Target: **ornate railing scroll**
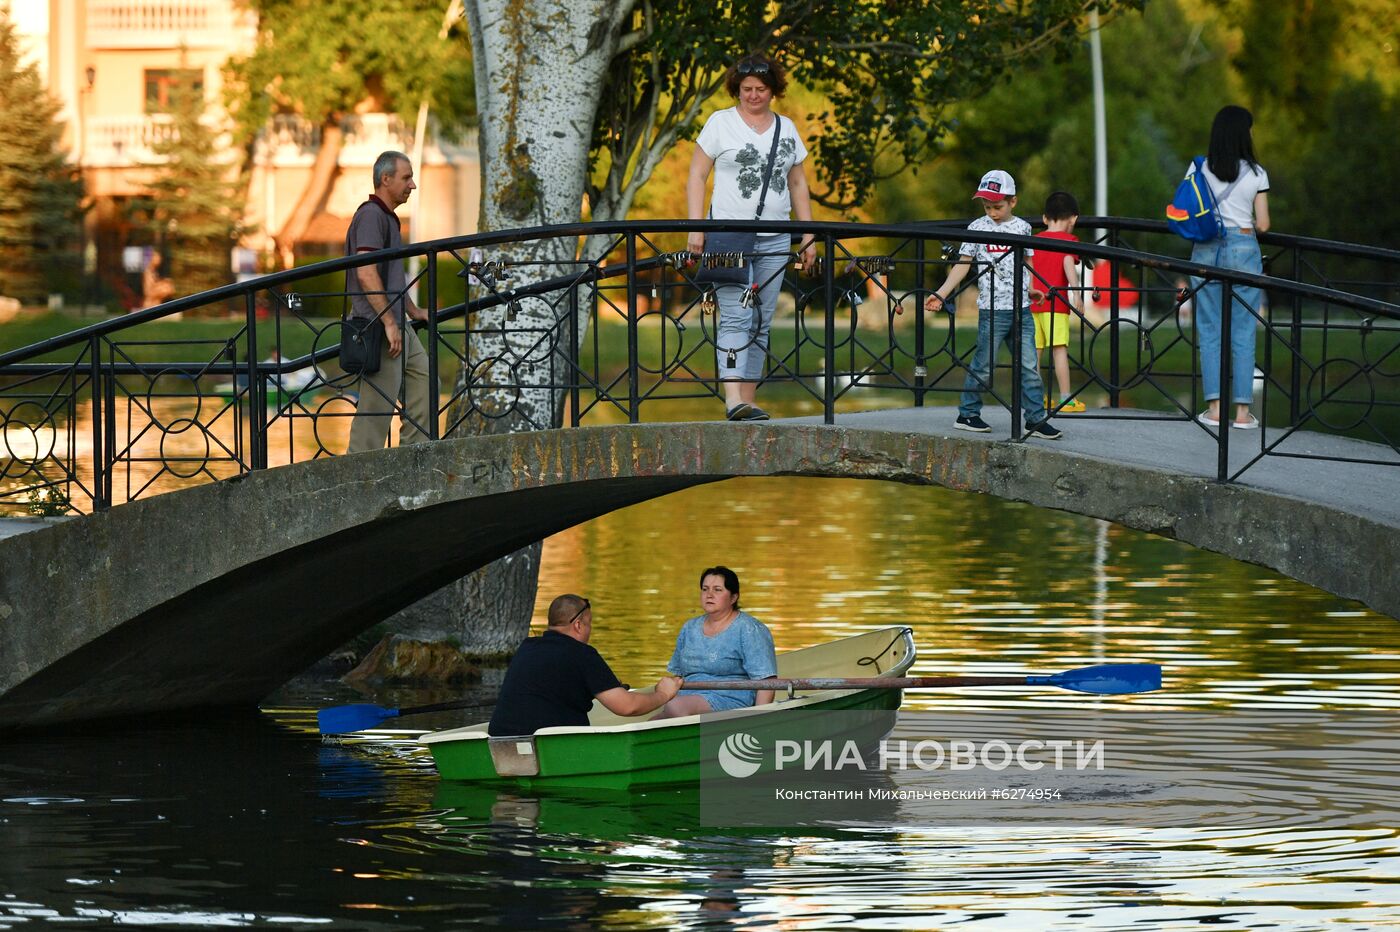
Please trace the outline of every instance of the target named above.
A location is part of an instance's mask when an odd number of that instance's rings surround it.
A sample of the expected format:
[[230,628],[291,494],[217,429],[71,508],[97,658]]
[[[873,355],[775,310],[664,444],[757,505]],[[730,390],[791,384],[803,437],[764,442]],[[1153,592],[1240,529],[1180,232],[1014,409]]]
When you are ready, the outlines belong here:
[[[1032,238],[969,233],[961,221],[903,225],[646,222],[570,225],[464,236],[280,272],[109,320],[0,355],[0,511],[44,513],[101,509],[181,486],[343,452],[359,385],[336,365],[347,272],[369,262],[424,257],[423,269],[408,286],[429,316],[419,335],[430,352],[430,436],[451,436],[468,418],[505,418],[521,391],[551,391],[562,424],[723,417],[714,303],[683,246],[690,227],[815,234],[820,261],[813,270],[786,267],[767,354],[764,396],[784,413],[821,415],[829,424],[843,410],[956,403],[977,338],[969,275],[948,312],[925,310],[925,299],[942,280],[964,240],[995,244],[1014,260],[1040,244]],[[1400,290],[1400,252],[1293,237],[1262,235],[1267,275],[1253,276],[1192,264],[1161,223],[1086,217],[1080,228],[1104,230],[1094,241],[1060,246],[1095,262],[1070,323],[1073,393],[1091,409],[1074,417],[1193,420],[1203,406],[1192,305],[1206,281],[1238,296],[1238,288],[1262,288],[1260,307],[1231,299],[1229,313],[1255,316],[1260,333],[1254,405],[1267,430],[1250,433],[1197,427],[1214,440],[1214,475],[1233,481],[1266,456],[1400,463]],[[1012,354],[1002,353],[987,389],[989,403],[1020,408]],[[547,238],[577,243],[574,260],[535,265],[518,259],[524,245]],[[1342,450],[1319,440],[1331,434],[1368,442]],[[1020,439],[1023,425],[1013,417],[1010,437]]]

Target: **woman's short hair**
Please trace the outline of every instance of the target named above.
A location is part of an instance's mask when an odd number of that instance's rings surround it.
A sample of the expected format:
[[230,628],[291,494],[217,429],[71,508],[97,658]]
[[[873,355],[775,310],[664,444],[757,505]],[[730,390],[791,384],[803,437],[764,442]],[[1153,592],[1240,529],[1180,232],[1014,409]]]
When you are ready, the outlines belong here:
[[786,70],[777,62],[761,54],[751,54],[738,59],[729,69],[725,76],[725,87],[731,97],[738,98],[740,85],[745,77],[756,77],[772,91],[775,97],[782,96],[787,86]]
[[719,576],[723,578],[726,590],[735,595],[734,609],[740,609],[738,598],[740,591],[740,584],[737,574],[731,569],[722,565],[706,568],[700,575],[699,585],[703,587],[705,579],[710,576]]

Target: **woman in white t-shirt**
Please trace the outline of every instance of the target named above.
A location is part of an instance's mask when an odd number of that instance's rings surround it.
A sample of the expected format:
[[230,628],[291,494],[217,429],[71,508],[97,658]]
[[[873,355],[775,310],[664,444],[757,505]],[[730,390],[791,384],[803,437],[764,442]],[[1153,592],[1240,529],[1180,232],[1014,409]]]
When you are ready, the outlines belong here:
[[[786,73],[779,64],[760,54],[739,59],[726,75],[725,86],[737,105],[711,114],[697,140],[686,186],[689,218],[705,219],[704,201],[707,182],[713,168],[715,179],[708,217],[717,220],[743,220],[788,221],[794,213],[797,221],[811,220],[810,196],[803,166],[808,151],[791,120],[780,118],[771,108],[772,100],[786,89]],[[716,338],[718,377],[723,383],[728,420],[767,420],[769,415],[753,403],[757,385],[763,374],[770,328],[790,250],[789,234],[760,234],[754,258],[748,264],[751,285],[757,286],[756,307],[743,306],[741,287],[716,288],[719,315]],[[799,250],[799,266],[808,267],[814,258],[813,236],[805,236]],[[696,232],[689,235],[688,250],[696,255],[704,251],[705,234]],[[768,163],[775,131],[780,134],[771,169]],[[763,194],[764,170],[768,169],[768,190]],[[755,217],[762,196],[762,216]]]
[[[1255,233],[1268,231],[1270,224],[1267,201],[1268,175],[1255,158],[1251,137],[1252,115],[1239,106],[1225,106],[1214,117],[1204,175],[1217,200],[1217,211],[1225,228],[1223,237],[1194,245],[1192,261],[1255,274],[1262,274],[1261,252]],[[1260,424],[1250,411],[1254,377],[1256,328],[1262,308],[1259,288],[1234,286],[1229,341],[1230,363],[1230,394],[1236,406],[1232,426],[1239,429],[1256,429]],[[1219,282],[1202,284],[1203,279],[1194,278],[1196,331],[1207,410],[1197,417],[1208,426],[1217,427],[1221,418],[1222,286]],[[1187,170],[1188,177],[1195,171],[1194,162]]]

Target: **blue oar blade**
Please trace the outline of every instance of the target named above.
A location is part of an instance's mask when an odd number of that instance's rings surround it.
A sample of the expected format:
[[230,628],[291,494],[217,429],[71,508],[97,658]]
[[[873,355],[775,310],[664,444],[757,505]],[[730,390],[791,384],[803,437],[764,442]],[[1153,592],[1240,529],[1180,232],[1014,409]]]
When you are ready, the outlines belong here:
[[1071,670],[1048,676],[1032,676],[1027,678],[1028,684],[1051,685],[1080,692],[1103,695],[1129,694],[1155,690],[1161,688],[1161,668],[1158,664],[1130,663],[1116,664],[1102,664]]
[[398,715],[398,709],[391,709],[369,704],[354,704],[318,710],[317,719],[320,733],[324,735],[354,732],[373,727],[386,719]]

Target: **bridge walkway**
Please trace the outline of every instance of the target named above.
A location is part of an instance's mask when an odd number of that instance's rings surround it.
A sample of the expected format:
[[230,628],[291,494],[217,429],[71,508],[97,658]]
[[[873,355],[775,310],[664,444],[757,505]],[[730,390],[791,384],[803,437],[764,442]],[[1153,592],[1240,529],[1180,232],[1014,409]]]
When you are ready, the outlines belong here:
[[[1274,444],[1270,455],[1256,461],[1232,484],[1274,493],[1400,528],[1400,455],[1388,445],[1309,431],[1288,432],[1264,428],[1262,432],[1233,430],[1229,461],[1231,473],[1258,456],[1261,446]],[[1027,444],[1091,458],[1110,468],[1113,464],[1150,469],[1177,476],[1210,479],[1216,476],[1217,446],[1213,430],[1166,414],[1154,419],[1151,413],[1132,409],[1098,409],[1083,415],[1061,415],[1052,422],[1064,432],[1061,441],[1025,440]],[[906,432],[991,443],[1004,442],[1011,433],[1010,412],[988,404],[981,415],[993,430],[983,435],[954,429],[953,423],[958,411],[952,407],[928,407],[837,413],[836,425],[856,429]],[[821,424],[821,417],[788,419],[785,423]],[[1087,485],[1096,481],[1093,473],[1080,477]]]

